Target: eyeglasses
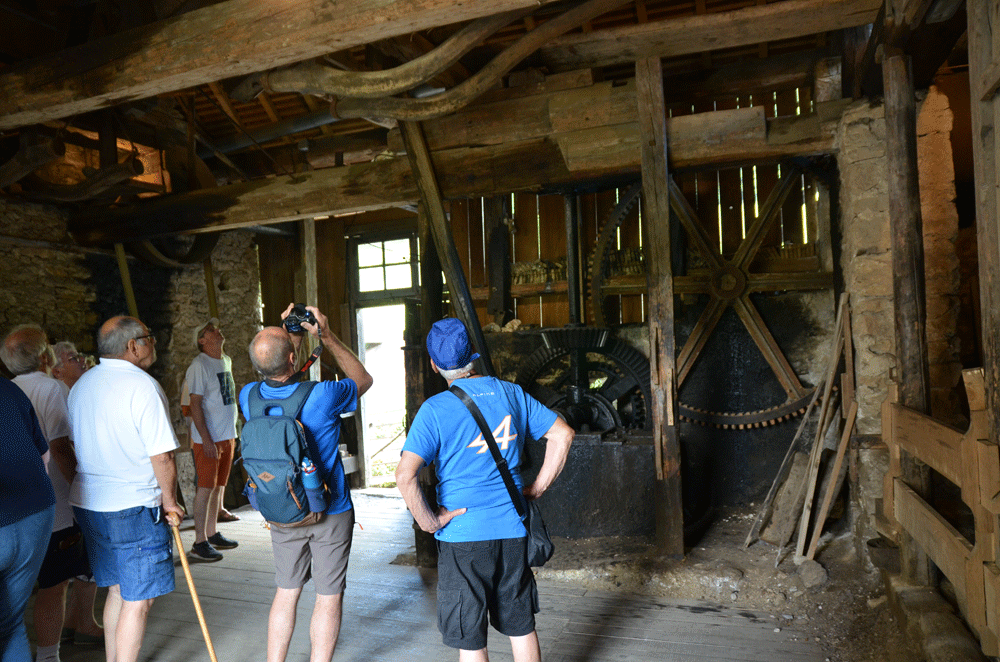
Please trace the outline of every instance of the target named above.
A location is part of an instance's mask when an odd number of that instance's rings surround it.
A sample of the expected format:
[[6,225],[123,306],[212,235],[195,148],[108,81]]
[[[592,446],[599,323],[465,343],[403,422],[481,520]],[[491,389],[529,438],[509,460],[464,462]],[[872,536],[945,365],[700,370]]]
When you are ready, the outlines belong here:
[[149,339],[152,344],[156,345],[156,338],[154,334],[150,333],[150,334],[145,335],[134,338],[134,340],[142,340]]
[[71,355],[73,356],[68,356],[64,359],[66,362],[70,362],[85,363],[86,359],[82,356],[78,354]]

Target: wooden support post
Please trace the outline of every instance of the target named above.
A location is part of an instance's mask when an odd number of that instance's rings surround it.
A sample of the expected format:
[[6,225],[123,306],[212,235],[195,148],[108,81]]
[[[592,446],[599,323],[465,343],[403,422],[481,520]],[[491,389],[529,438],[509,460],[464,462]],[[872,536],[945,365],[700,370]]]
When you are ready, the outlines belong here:
[[[419,377],[423,389],[421,402],[443,390],[446,382],[432,371],[424,340],[431,325],[442,317],[442,295],[443,283],[441,277],[442,270],[431,231],[429,218],[424,205],[420,205],[418,211],[418,235],[420,248],[421,296],[419,330],[412,335],[419,343]],[[425,532],[414,523],[416,562],[419,567],[437,567],[437,546],[433,534]],[[429,506],[433,509],[437,506],[436,486],[438,482],[433,462],[419,472],[420,487]]]
[[[900,405],[923,413],[929,413],[929,374],[925,326],[926,322],[923,240],[916,148],[916,111],[910,57],[906,55],[894,55],[883,59],[883,73],[885,97],[886,148],[888,167],[887,175],[892,251],[896,348]],[[919,584],[932,585],[935,579],[934,569],[926,554],[904,532],[901,549],[902,572],[910,580]],[[904,480],[922,498],[927,499],[930,486],[929,470],[924,465],[904,455],[901,466]]]
[[[304,292],[304,304],[316,306],[318,302],[317,258],[316,253],[316,220],[311,218],[301,220],[301,244]],[[304,357],[311,353],[319,341],[309,333],[306,342],[302,343],[300,350]],[[308,379],[318,381],[320,378],[321,362],[317,361],[309,368]]]
[[466,326],[476,351],[480,354],[479,373],[489,376],[496,375],[478,318],[444,210],[442,198],[428,149],[419,122],[400,122],[400,128],[422,203],[427,213],[431,231],[448,285],[453,305],[459,317]]
[[219,318],[216,294],[214,282],[214,274],[210,256],[204,260],[203,264],[206,287],[209,310],[209,317]]
[[[988,438],[994,443],[1000,442],[1000,426],[996,421],[996,412],[1000,411],[1000,224],[1000,198],[996,195],[1000,178],[997,157],[1000,141],[997,131],[1000,120],[1000,95],[982,101],[983,91],[973,88],[971,109],[975,175],[977,238],[979,258],[979,275],[982,318],[981,331],[985,385],[988,402],[987,411],[993,412]],[[996,20],[1000,20],[1000,8],[991,0],[967,0],[970,82],[983,81],[1000,62],[1000,47]]]
[[579,268],[579,215],[578,198],[574,191],[564,195],[566,240],[567,250],[567,276],[568,286],[569,320],[570,324],[578,324],[582,322],[580,293],[581,275]]
[[[117,135],[111,111],[105,111],[100,118],[99,147],[99,165],[101,169],[107,168],[117,164]],[[124,247],[122,243],[115,243],[115,252],[127,305],[130,315],[138,319],[139,315],[137,307],[137,303],[132,285]]]
[[667,555],[684,556],[683,521],[679,444],[676,425],[676,364],[674,326],[674,302],[669,219],[670,209],[666,117],[663,89],[662,65],[658,57],[636,61],[636,85],[642,165],[644,230],[647,237],[646,256],[649,301],[648,314],[653,402],[652,407],[656,464],[656,537],[658,546]]
[[115,250],[119,269],[129,313],[133,317],[138,318],[138,310],[135,295],[132,286],[124,246],[120,243],[115,243]]
[[488,289],[487,311],[497,325],[502,326],[513,317],[513,302],[511,291],[510,233],[507,222],[511,217],[511,195],[502,195],[484,198],[484,233],[487,243],[487,259]]

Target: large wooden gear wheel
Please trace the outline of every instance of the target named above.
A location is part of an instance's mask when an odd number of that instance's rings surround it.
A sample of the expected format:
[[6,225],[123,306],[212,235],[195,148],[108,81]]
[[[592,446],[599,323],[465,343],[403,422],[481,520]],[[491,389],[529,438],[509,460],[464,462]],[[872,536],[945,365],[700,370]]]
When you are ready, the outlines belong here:
[[[803,386],[750,298],[751,293],[832,289],[833,279],[830,272],[750,272],[749,268],[757,256],[764,238],[780,216],[781,207],[802,172],[793,164],[785,173],[762,207],[760,214],[753,222],[733,257],[728,260],[715,248],[699,222],[696,213],[671,177],[670,186],[671,208],[687,235],[703,268],[697,274],[674,276],[673,286],[675,295],[706,295],[709,301],[677,357],[676,375],[678,392],[687,378],[726,309],[732,307],[771,368],[787,397],[786,401],[766,409],[746,412],[714,412],[683,402],[678,403],[680,418],[696,423],[724,428],[743,428],[773,425],[804,412],[814,389]],[[595,326],[608,326],[605,302],[609,295],[646,292],[645,275],[615,275],[610,268],[615,259],[615,237],[620,226],[641,197],[641,182],[626,190],[598,237],[590,265],[590,309]]]

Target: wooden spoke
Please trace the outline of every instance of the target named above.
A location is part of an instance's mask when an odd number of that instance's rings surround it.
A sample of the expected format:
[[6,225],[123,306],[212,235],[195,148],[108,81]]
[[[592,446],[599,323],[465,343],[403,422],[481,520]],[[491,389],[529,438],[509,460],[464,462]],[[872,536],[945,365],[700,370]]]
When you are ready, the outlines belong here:
[[701,351],[728,305],[727,301],[713,297],[699,319],[681,351],[677,360],[677,388],[679,389],[692,368],[696,359],[700,355]]
[[753,222],[733,259],[733,264],[745,271],[754,258],[770,228],[779,216],[782,205],[791,191],[795,181],[802,174],[798,167],[792,166],[776,187],[772,190],[764,204],[761,213]]
[[791,399],[802,397],[807,392],[804,388],[754,306],[745,295],[732,301],[735,309],[752,337],[771,367],[782,386]]
[[694,243],[699,253],[710,267],[716,270],[723,269],[723,260],[717,248],[714,247],[711,241],[698,221],[696,213],[672,177],[669,177],[671,207],[678,217]]

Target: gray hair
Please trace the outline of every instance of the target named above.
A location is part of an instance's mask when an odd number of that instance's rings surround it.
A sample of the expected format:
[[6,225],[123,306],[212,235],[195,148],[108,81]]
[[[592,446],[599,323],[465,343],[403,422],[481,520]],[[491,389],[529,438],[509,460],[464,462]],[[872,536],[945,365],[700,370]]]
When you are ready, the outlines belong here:
[[0,350],[0,358],[11,373],[16,376],[29,373],[38,370],[43,356],[48,354],[54,363],[54,357],[49,346],[45,332],[36,324],[22,324],[13,328],[4,339],[3,346]]
[[[100,358],[115,358],[123,356],[127,352],[129,341],[147,333],[146,327],[140,320],[130,317],[119,317],[109,329],[105,330],[103,326],[97,337],[97,347]],[[147,339],[140,342],[149,342]]]
[[288,368],[288,355],[294,352],[294,347],[287,333],[283,336],[271,335],[260,333],[252,340],[249,346],[249,354],[253,367],[266,379],[274,378],[282,375]]
[[463,377],[472,372],[473,368],[473,362],[471,362],[462,367],[448,370],[438,368],[440,375],[447,381],[451,381]]
[[59,367],[64,361],[66,356],[77,354],[79,353],[74,343],[67,341],[61,341],[51,346],[55,354],[57,361],[53,367]]

